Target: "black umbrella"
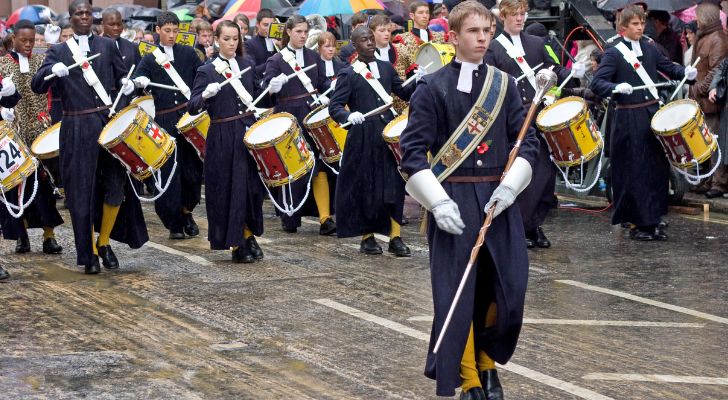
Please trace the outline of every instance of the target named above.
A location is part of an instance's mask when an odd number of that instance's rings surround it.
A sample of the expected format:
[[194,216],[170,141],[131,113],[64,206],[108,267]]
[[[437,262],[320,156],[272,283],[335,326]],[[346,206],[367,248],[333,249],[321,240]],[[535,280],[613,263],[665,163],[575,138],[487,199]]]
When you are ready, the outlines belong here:
[[284,7],[279,9],[274,12],[276,16],[284,18],[289,18],[294,15],[298,13],[299,7],[295,6],[293,7]]
[[696,0],[607,0],[598,3],[598,8],[609,11],[617,10],[623,8],[628,5],[639,3],[645,3],[648,10],[661,10],[671,12],[682,10],[691,7],[696,4]]
[[155,21],[157,16],[164,12],[158,8],[149,8],[145,7],[140,9],[134,13],[131,17],[131,19],[141,20],[148,21]]
[[145,7],[140,5],[124,4],[116,4],[108,7],[118,10],[121,15],[122,20],[126,21],[129,20],[132,15],[136,12]]

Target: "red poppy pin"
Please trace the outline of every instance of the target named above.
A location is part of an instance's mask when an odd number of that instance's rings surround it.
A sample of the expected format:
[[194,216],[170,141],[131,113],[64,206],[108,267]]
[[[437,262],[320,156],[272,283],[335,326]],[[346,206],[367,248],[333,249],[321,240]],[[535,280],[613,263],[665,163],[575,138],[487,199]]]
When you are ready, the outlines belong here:
[[369,79],[373,79],[373,76],[371,72],[367,72],[367,75],[366,73],[365,78],[369,80]]
[[637,62],[637,64],[636,62],[633,66],[635,70],[639,68],[640,67],[640,63]]
[[170,69],[171,68],[171,64],[167,63],[165,63],[163,67],[166,69]]
[[295,68],[295,71],[300,71],[301,70],[300,66],[297,65]]
[[232,74],[229,72],[228,71],[225,75],[226,79],[227,77],[228,79],[232,77]]
[[524,58],[520,56],[518,58],[517,56],[517,61],[518,63],[522,63],[524,62]]
[[90,65],[87,61],[83,63],[82,68],[83,69],[88,69]]
[[483,154],[490,150],[490,145],[492,142],[492,140],[488,140],[488,141],[482,143],[477,147],[477,151],[479,154]]

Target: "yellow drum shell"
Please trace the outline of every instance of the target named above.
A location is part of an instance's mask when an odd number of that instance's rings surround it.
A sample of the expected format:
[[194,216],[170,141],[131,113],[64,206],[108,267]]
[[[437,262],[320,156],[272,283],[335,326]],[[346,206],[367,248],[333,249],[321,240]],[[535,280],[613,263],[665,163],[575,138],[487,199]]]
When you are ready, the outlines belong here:
[[423,43],[417,50],[415,54],[415,63],[423,67],[432,62],[431,66],[427,68],[427,73],[430,74],[450,63],[455,56],[455,49],[453,45],[448,43],[443,44],[439,43]]
[[[24,143],[8,123],[0,120],[0,183],[4,192],[8,191],[16,187],[33,174],[37,166],[34,159]],[[18,152],[22,161],[19,160],[10,153]]]
[[[40,159],[45,160],[54,158],[59,156],[58,140],[61,122],[58,122],[45,130],[45,131],[34,140],[31,146],[31,150],[34,155]],[[53,150],[49,151],[49,147],[53,147]]]
[[322,156],[327,163],[335,163],[339,161],[344,150],[348,130],[343,128],[327,113],[327,117],[317,121],[311,122],[311,119],[321,111],[327,109],[328,106],[321,105],[313,110],[304,118],[303,123],[304,127],[308,130],[315,142]]
[[[681,99],[669,103],[656,112],[651,121],[651,128],[662,145],[670,162],[675,166],[683,169],[694,167],[698,164],[709,160],[718,147],[717,141],[705,122],[704,114],[696,101],[688,99]],[[675,118],[687,119],[680,126],[676,126]],[[665,129],[665,125],[671,125],[670,129]]]
[[[591,117],[587,105],[581,97],[571,96],[561,99],[546,107],[537,115],[536,124],[546,140],[555,163],[562,168],[577,166],[592,159],[598,155],[605,145]],[[561,122],[554,122],[554,118],[563,117],[563,109],[567,103],[574,103],[574,107],[579,107],[579,111],[572,117]],[[571,109],[569,115],[574,113]],[[585,157],[582,162],[581,156]]]
[[154,102],[154,98],[150,95],[146,95],[142,96],[136,97],[132,99],[129,105],[137,106],[143,109],[148,113],[153,120],[156,114],[156,108]]
[[183,115],[180,119],[176,126],[179,131],[183,133],[191,129],[196,128],[205,139],[207,138],[207,133],[209,129],[211,119],[206,111],[193,116],[188,112]]

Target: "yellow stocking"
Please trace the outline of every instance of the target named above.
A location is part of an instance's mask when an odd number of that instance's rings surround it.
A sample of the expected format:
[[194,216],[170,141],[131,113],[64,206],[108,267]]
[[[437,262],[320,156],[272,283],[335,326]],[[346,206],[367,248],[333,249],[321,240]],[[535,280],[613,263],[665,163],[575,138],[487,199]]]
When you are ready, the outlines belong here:
[[475,387],[482,387],[476,366],[475,354],[474,333],[473,327],[471,322],[468,337],[461,361],[460,368],[460,375],[462,382],[462,390],[467,391]]
[[55,237],[54,232],[54,228],[50,227],[43,227],[43,239],[44,241],[50,238],[54,238]]
[[330,216],[330,196],[328,178],[325,172],[319,172],[313,179],[313,193],[319,214],[320,222],[321,223],[325,222]]
[[91,242],[92,246],[93,254],[98,256],[98,250],[96,244],[96,242],[94,236],[94,227],[92,224],[91,231]]
[[244,237],[245,239],[249,239],[250,237],[254,236],[253,232],[247,227],[247,224],[244,228]]
[[373,235],[371,232],[370,234],[366,234],[362,236],[362,240],[365,240],[371,237],[373,237]]
[[[481,350],[480,349],[478,357],[478,370],[483,371],[495,369],[495,362],[489,357],[485,351]],[[494,326],[496,322],[497,308],[496,303],[490,303],[486,316],[485,326],[488,327]]]
[[395,221],[394,219],[390,218],[391,222],[391,226],[390,239],[401,236],[401,228],[400,224]]
[[110,235],[116,220],[118,213],[120,209],[120,206],[112,206],[105,203],[103,205],[103,210],[102,219],[99,236],[98,243],[99,246],[105,246],[109,245]]

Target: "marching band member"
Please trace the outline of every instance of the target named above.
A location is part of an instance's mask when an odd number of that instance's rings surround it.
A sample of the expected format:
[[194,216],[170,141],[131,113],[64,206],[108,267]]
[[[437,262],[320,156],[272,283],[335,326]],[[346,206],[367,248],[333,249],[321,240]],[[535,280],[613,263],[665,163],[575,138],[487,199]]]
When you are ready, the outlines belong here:
[[[109,94],[111,90],[118,87],[124,77],[121,56],[112,39],[91,35],[92,15],[91,5],[85,0],[76,0],[69,5],[69,14],[74,36],[63,44],[53,46],[48,50],[43,64],[33,78],[31,86],[35,93],[46,93],[50,87],[56,87],[63,106],[63,119],[60,130],[60,158],[61,170],[74,232],[78,265],[84,265],[86,274],[95,274],[101,272],[97,255],[102,258],[105,268],[118,269],[119,263],[109,243],[110,235],[136,249],[148,240],[147,232],[140,203],[130,189],[125,171],[121,164],[99,146],[97,141],[104,126],[108,121],[108,110],[112,102]],[[68,66],[93,54],[101,54],[89,64],[69,70]],[[98,243],[93,241],[93,227],[99,228]],[[52,73],[56,76],[48,81],[43,79]]]
[[[33,54],[35,27],[29,20],[20,20],[14,26],[14,49],[0,60],[0,76],[8,77],[12,75],[18,94],[22,95],[15,108],[5,112],[3,120],[14,121],[24,142],[28,147],[46,129],[50,120],[48,94],[35,94],[31,89],[31,80],[42,64],[45,56],[41,54]],[[53,186],[46,170],[42,169],[38,173],[38,189],[35,198],[20,218],[15,218],[9,214],[4,206],[0,204],[0,223],[3,227],[2,234],[5,239],[16,241],[15,253],[28,253],[31,249],[26,228],[43,228],[42,250],[46,254],[58,254],[62,252],[62,248],[55,239],[54,227],[62,224],[63,220],[57,210]],[[18,199],[18,186],[5,194],[9,198]],[[34,183],[30,178],[25,184],[26,197],[30,195],[29,189]],[[12,85],[8,85],[3,89],[7,91]]]
[[611,224],[630,223],[636,226],[630,232],[630,238],[637,241],[664,240],[668,237],[659,225],[661,217],[668,212],[669,165],[664,150],[650,128],[650,121],[659,108],[659,97],[656,88],[634,90],[633,86],[650,85],[657,80],[659,71],[677,80],[686,77],[690,80],[697,78],[697,70],[691,66],[685,67],[671,62],[651,43],[643,37],[646,15],[640,6],[629,6],[622,11],[618,25],[624,30],[622,39],[614,46],[605,51],[590,87],[598,96],[611,97],[617,103],[610,137],[613,198],[614,211]]
[[324,32],[319,36],[317,44],[318,44],[318,51],[324,64],[325,76],[332,81],[336,80],[338,72],[348,64],[342,61],[335,55],[336,49],[336,40],[333,34],[329,32]]
[[266,61],[277,52],[274,40],[268,37],[270,26],[275,21],[273,12],[269,9],[263,8],[256,14],[256,34],[250,39],[245,42],[245,51],[248,56],[252,58],[256,66],[255,71],[257,79],[262,79],[266,68]]
[[[191,213],[201,200],[202,163],[193,146],[176,130],[176,125],[182,115],[186,112],[192,83],[201,61],[193,47],[174,43],[179,30],[179,19],[173,12],[163,12],[157,18],[156,31],[159,36],[158,47],[150,54],[145,55],[133,75],[136,87],[145,88],[152,82],[177,87],[178,91],[154,87],[150,87],[156,110],[155,120],[165,131],[176,139],[178,168],[167,190],[155,203],[155,211],[169,232],[169,239],[184,239],[186,235],[192,237],[199,235],[199,229]],[[163,175],[168,177],[174,162],[170,160],[162,167]],[[130,94],[135,87],[128,84],[124,89],[126,94]]]
[[[114,40],[118,49],[122,56],[122,60],[124,65],[124,72],[126,75],[132,67],[139,64],[141,57],[137,45],[121,37],[124,27],[121,14],[116,8],[107,8],[102,13],[102,22],[103,36]],[[129,104],[129,100],[128,96],[122,96],[116,108],[119,111]]]
[[[410,103],[408,126],[401,135],[400,143],[403,154],[402,169],[409,176],[406,191],[429,211],[435,222],[428,225],[431,278],[435,311],[425,375],[437,381],[437,396],[453,396],[458,386],[462,386],[461,399],[503,399],[503,392],[495,368],[495,362],[506,363],[514,352],[521,327],[528,274],[528,259],[520,213],[517,207],[510,207],[530,180],[539,144],[530,127],[513,166],[499,183],[513,143],[525,121],[526,114],[518,88],[507,74],[482,62],[490,41],[491,13],[478,2],[464,2],[453,8],[449,19],[451,40],[456,49],[456,58],[451,63],[420,81]],[[484,219],[486,210],[495,203],[495,215],[470,277],[437,354],[432,352]],[[428,159],[428,151],[435,155],[432,167]]]
[[239,26],[232,21],[223,21],[217,25],[214,36],[220,49],[218,57],[201,67],[197,72],[188,109],[192,115],[207,111],[212,121],[208,132],[205,152],[204,173],[208,227],[208,239],[213,250],[224,250],[233,248],[232,257],[233,262],[249,263],[264,257],[254,235],[262,235],[264,226],[262,207],[265,192],[257,175],[257,168],[254,160],[243,144],[244,133],[256,121],[253,112],[246,112],[248,105],[252,103],[255,90],[255,73],[251,71],[232,83],[221,88],[220,83],[226,80],[227,74],[234,74],[248,67],[256,67],[251,59],[244,56]]
[[389,16],[382,14],[377,14],[370,19],[369,24],[369,29],[373,31],[376,49],[375,54],[376,59],[396,65],[397,61],[397,52],[395,47],[391,43],[391,31],[390,33],[391,20]]
[[[354,44],[350,41],[349,43],[342,47],[339,52],[339,56],[344,63],[350,64],[357,59],[355,52]],[[366,26],[368,21],[368,16],[365,12],[361,11],[352,16],[349,22],[351,26],[351,30],[352,32],[361,26]]]
[[[518,87],[524,104],[529,105],[535,92],[535,71],[530,70],[543,62],[542,68],[553,67],[560,80],[566,79],[570,71],[556,64],[546,51],[541,38],[527,34],[523,30],[528,4],[527,0],[502,0],[499,7],[501,19],[504,25],[504,31],[491,43],[484,62],[516,77],[528,72],[528,77],[518,82]],[[554,194],[555,187],[556,171],[550,159],[550,152],[544,139],[540,138],[540,149],[538,161],[531,184],[519,198],[518,204],[522,214],[526,235],[526,241],[529,248],[533,247],[548,248],[550,244],[541,227],[549,211],[557,206],[557,200]],[[583,77],[586,67],[578,62],[574,68],[574,77],[579,78]]]
[[[294,15],[286,21],[286,46],[280,52],[269,58],[266,64],[264,87],[269,84],[276,105],[275,112],[287,112],[295,116],[300,126],[303,120],[311,110],[309,102],[316,97],[316,93],[323,93],[329,86],[331,81],[326,78],[323,62],[317,54],[304,46],[307,39],[309,26],[305,18],[299,15]],[[313,172],[312,187],[313,195],[321,224],[319,232],[322,235],[332,235],[336,233],[336,225],[331,215],[331,206],[329,176],[333,181],[336,176],[318,161]],[[313,211],[307,211],[305,206],[291,216],[281,214],[283,230],[293,234],[301,224],[301,215],[316,215]],[[292,184],[293,199],[302,199],[305,194],[308,180],[305,176]],[[289,81],[287,75],[311,65],[317,66],[305,73],[298,74]],[[314,143],[307,131],[301,126],[302,133],[310,145]],[[319,94],[320,104],[327,105],[330,99]],[[319,159],[319,151],[314,145],[311,149]]]
[[347,136],[345,153],[342,158],[336,190],[336,205],[338,216],[337,237],[363,236],[359,251],[366,254],[381,254],[382,250],[374,237],[374,232],[390,235],[388,251],[398,256],[411,256],[411,251],[402,240],[400,233],[404,204],[404,183],[398,171],[397,163],[382,136],[383,128],[395,117],[390,108],[366,120],[363,114],[394,101],[390,94],[393,90],[401,99],[409,100],[415,86],[402,87],[403,82],[389,62],[375,59],[374,35],[368,27],[360,27],[353,32],[351,39],[359,58],[339,73],[336,88],[329,108],[330,114],[338,123],[351,122],[352,126]]

